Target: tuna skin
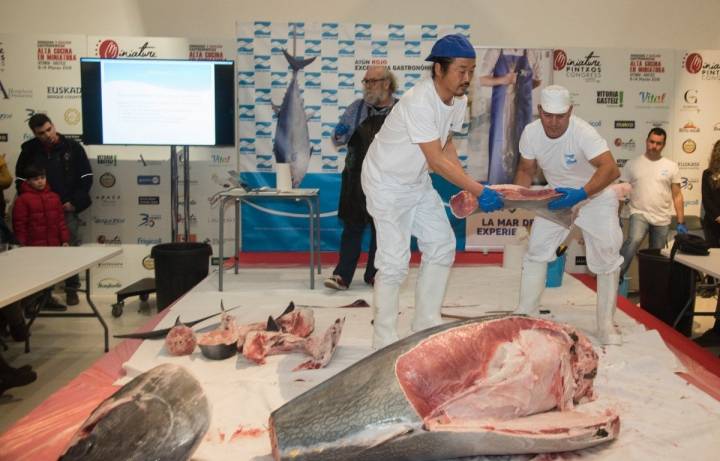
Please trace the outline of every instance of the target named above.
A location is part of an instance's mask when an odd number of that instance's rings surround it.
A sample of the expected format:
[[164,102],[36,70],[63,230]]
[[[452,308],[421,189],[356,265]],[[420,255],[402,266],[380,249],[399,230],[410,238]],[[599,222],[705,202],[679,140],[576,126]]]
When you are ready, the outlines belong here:
[[208,402],[199,382],[182,367],[170,364],[162,364],[136,377],[99,405],[82,425],[71,441],[67,450],[58,460],[63,461],[105,461],[109,460],[142,461],[150,460],[165,461],[181,461],[190,459],[202,440],[209,426],[210,410]]
[[288,163],[290,167],[293,187],[298,187],[306,174],[312,152],[309,135],[308,120],[297,79],[298,72],[313,62],[316,57],[303,60],[291,55],[285,50],[282,51],[292,70],[292,77],[280,107],[274,107],[277,117],[277,125],[273,149],[277,163]]
[[[551,411],[524,417],[508,416],[513,412],[527,414],[545,407],[571,408],[578,402],[593,398],[592,382],[597,364],[597,356],[586,338],[569,327],[546,321],[517,316],[500,317],[496,316],[443,325],[419,332],[378,351],[282,406],[271,414],[269,425],[274,459],[304,461],[345,460],[349,461],[442,460],[478,455],[545,453],[582,449],[613,440],[619,432],[619,418],[612,411],[602,415],[586,415],[576,411]],[[462,405],[453,406],[453,399],[470,398],[468,388],[476,385],[487,390],[488,383],[499,377],[494,370],[499,366],[493,354],[529,332],[529,342],[537,340],[535,332],[547,331],[548,341],[565,345],[558,368],[548,368],[544,381],[547,395],[529,397],[530,404],[503,409],[501,403],[487,415],[467,415],[457,411]],[[449,392],[442,403],[431,400],[440,390]],[[483,393],[478,392],[478,401],[482,403]],[[471,335],[458,343],[457,337]],[[513,390],[511,379],[506,390]],[[537,363],[527,365],[532,369]]]

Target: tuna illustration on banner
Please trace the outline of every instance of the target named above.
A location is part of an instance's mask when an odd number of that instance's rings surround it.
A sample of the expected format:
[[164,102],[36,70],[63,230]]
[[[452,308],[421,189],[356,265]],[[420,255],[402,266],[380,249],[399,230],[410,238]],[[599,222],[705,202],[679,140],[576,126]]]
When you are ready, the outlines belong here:
[[[302,60],[289,54],[286,49],[282,51],[293,71],[290,83],[280,106],[272,105],[277,117],[277,125],[273,149],[275,157],[277,163],[289,163],[293,187],[298,187],[307,171],[312,151],[309,136],[308,121],[298,83],[298,72],[313,62],[317,57]],[[295,32],[293,32],[293,52],[295,55]]]

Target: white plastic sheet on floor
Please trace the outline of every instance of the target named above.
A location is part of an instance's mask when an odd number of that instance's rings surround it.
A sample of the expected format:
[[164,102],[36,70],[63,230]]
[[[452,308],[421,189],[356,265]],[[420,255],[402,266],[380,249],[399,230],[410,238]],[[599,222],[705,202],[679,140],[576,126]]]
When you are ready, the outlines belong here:
[[[313,306],[316,323],[315,334],[321,334],[336,318],[345,317],[345,327],[334,358],[327,368],[294,372],[290,371],[308,357],[298,353],[268,357],[265,365],[253,365],[240,355],[221,361],[206,360],[197,349],[191,356],[173,357],[167,354],[161,341],[145,341],[124,367],[128,375],[117,383],[121,384],[161,363],[173,363],[185,366],[201,381],[212,407],[212,422],[207,435],[194,456],[193,460],[271,460],[267,421],[272,410],[356,362],[371,352],[371,308],[337,308],[361,298],[372,303],[372,289],[357,280],[348,291],[332,292],[322,287],[308,290],[307,268],[268,269],[241,269],[238,276],[226,271],[224,293],[217,292],[217,274],[212,274],[177,303],[157,328],[171,327],[178,315],[185,320],[193,320],[218,311],[221,299],[226,307],[243,306],[233,312],[240,323],[258,322],[280,314],[292,299],[296,304]],[[554,458],[625,460],[716,460],[720,454],[720,403],[675,375],[683,367],[655,331],[647,331],[619,310],[617,318],[627,342],[621,347],[597,348],[601,360],[595,384],[598,400],[578,407],[590,412],[611,407],[617,409],[621,419],[620,434],[616,442]],[[494,266],[454,267],[445,301],[444,313],[460,315],[480,315],[489,311],[511,310],[517,301],[520,272]],[[541,306],[552,311],[543,317],[576,325],[594,339],[595,313],[595,293],[567,274],[562,287],[545,290]],[[412,269],[401,293],[400,331],[407,334],[411,323],[416,269]],[[217,323],[217,318],[195,327],[196,331]]]

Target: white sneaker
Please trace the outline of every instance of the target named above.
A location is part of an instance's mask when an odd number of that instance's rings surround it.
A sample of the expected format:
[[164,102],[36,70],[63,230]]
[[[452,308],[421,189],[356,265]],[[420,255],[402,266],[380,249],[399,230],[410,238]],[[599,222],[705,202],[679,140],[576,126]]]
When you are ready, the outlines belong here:
[[334,275],[324,280],[324,286],[328,288],[337,290],[342,291],[348,289],[348,285],[344,283],[343,278],[338,275]]

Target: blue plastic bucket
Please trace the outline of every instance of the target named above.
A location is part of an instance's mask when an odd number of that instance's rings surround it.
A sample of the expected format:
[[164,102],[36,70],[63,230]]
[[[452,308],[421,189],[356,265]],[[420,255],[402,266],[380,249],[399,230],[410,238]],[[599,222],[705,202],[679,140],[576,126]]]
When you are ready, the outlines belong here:
[[563,253],[563,255],[548,263],[546,283],[546,287],[559,287],[562,285],[562,281],[565,265],[566,257]]
[[619,285],[618,292],[618,294],[626,298],[627,298],[628,294],[629,286],[629,278],[626,274],[621,281]]

